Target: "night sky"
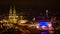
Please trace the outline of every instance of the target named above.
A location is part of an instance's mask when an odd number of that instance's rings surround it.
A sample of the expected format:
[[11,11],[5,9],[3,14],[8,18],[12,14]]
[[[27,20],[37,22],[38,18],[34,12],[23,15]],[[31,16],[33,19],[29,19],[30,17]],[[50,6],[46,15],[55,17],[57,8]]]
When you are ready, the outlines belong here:
[[27,13],[37,15],[39,15],[41,13],[45,13],[45,10],[48,9],[49,10],[49,14],[60,15],[60,1],[58,0],[0,0],[0,15],[7,15],[9,12],[10,5],[15,5],[17,13],[22,13],[20,12]]

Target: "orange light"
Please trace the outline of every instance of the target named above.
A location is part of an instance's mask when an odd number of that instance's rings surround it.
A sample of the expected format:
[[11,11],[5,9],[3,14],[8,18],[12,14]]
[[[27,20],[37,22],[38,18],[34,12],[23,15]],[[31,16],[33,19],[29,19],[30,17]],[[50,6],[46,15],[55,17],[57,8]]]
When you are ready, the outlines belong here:
[[3,22],[4,21],[0,21],[2,24]]
[[52,27],[52,24],[50,23],[47,25],[50,27]]
[[39,26],[35,27],[38,28],[39,28]]

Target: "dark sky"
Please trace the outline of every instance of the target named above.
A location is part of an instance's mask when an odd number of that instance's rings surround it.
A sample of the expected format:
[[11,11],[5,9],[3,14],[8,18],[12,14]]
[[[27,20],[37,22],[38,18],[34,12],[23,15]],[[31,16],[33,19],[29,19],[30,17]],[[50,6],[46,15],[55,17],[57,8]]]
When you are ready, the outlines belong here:
[[18,12],[22,12],[35,14],[40,14],[38,13],[43,12],[47,9],[48,9],[50,14],[51,14],[51,13],[56,15],[60,15],[60,1],[58,0],[0,0],[0,14],[4,15],[2,14],[8,14],[10,6],[11,5],[15,5],[17,13]]

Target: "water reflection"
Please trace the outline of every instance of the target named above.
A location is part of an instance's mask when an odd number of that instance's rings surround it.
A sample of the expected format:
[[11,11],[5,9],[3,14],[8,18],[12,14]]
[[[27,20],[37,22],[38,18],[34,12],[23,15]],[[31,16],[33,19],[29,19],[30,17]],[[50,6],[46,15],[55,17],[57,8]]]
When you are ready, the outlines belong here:
[[53,34],[55,32],[53,31],[45,30],[41,30],[40,29],[39,34]]

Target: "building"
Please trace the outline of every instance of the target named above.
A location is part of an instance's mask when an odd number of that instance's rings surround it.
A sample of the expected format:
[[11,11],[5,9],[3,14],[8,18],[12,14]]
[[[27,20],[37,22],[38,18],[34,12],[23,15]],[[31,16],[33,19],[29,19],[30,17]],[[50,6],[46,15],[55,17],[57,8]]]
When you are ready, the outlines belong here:
[[13,11],[11,6],[10,5],[9,17],[8,18],[9,22],[13,23],[17,23],[18,17],[16,13],[15,6],[13,7]]

